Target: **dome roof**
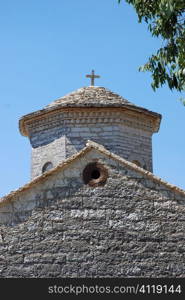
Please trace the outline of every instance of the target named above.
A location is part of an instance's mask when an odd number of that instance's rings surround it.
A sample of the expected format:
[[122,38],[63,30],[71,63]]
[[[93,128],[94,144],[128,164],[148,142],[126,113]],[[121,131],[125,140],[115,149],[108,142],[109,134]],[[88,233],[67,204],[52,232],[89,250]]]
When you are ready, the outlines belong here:
[[59,106],[62,107],[121,107],[127,105],[135,105],[131,103],[130,102],[119,95],[103,87],[91,86],[87,87],[85,87],[81,88],[54,101],[45,107],[48,108],[55,108]]
[[24,116],[19,120],[19,126],[20,130],[23,135],[27,135],[25,128],[25,122],[29,122],[34,120],[36,118],[40,117],[42,118],[49,113],[54,113],[57,111],[68,109],[87,108],[102,108],[106,109],[115,108],[121,108],[134,111],[140,113],[147,115],[149,115],[156,120],[156,131],[158,131],[161,118],[160,114],[153,112],[142,107],[137,106],[125,99],[119,95],[103,87],[91,86],[81,88],[58,99],[52,102],[46,106],[42,109],[31,113]]

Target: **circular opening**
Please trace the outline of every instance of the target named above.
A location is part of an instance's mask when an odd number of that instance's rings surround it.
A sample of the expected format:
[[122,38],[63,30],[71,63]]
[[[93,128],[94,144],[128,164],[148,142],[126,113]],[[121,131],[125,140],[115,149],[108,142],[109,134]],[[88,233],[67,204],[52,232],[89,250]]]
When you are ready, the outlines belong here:
[[92,162],[87,165],[83,171],[83,177],[84,183],[89,185],[93,187],[94,187],[98,186],[103,185],[106,183],[108,176],[108,172],[106,168],[101,164],[97,162]]
[[97,169],[96,169],[92,171],[91,176],[92,179],[98,179],[100,176],[100,171]]

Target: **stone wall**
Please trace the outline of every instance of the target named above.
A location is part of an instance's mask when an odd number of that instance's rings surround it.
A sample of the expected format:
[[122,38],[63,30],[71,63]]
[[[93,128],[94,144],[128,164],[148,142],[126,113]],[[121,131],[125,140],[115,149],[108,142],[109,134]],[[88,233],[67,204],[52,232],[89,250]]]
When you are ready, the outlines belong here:
[[47,139],[46,134],[49,138],[52,133],[48,132],[44,132],[45,138],[44,140],[45,142],[40,146],[32,148],[31,167],[31,179],[32,179],[42,174],[42,169],[44,165],[48,162],[52,163],[53,167],[55,167],[61,162],[65,160],[66,156],[66,140],[65,136],[63,136],[59,137],[55,135],[55,139],[54,139],[48,143],[46,142]]
[[[154,180],[143,174],[106,155],[95,150],[91,150],[59,171],[48,176],[40,182],[12,196],[8,203],[0,206],[0,221],[5,224],[0,225],[0,277],[185,277],[185,194],[174,191],[162,182]],[[88,163],[97,160],[108,169],[108,178],[105,186],[93,187],[84,184],[82,174],[85,167]]]
[[152,172],[152,124],[150,119],[144,118],[142,116],[139,118],[133,115],[129,115],[114,111],[112,112],[83,112],[77,112],[70,115],[69,113],[55,116],[55,118],[52,123],[51,117],[47,120],[40,122],[42,123],[37,122],[29,128],[30,134],[29,134],[32,147],[32,179],[42,174],[42,167],[46,162],[51,161],[54,166],[58,165],[61,161],[82,149],[85,145],[87,140],[89,139],[103,145],[112,152],[131,161],[136,160],[140,162],[141,166]]

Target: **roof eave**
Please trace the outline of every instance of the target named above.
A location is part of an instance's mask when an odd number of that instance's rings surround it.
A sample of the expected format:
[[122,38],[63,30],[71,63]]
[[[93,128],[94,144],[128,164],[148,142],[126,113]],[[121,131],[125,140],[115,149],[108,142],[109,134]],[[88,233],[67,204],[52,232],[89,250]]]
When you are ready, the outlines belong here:
[[19,121],[19,129],[22,135],[25,136],[29,136],[28,130],[27,130],[26,126],[26,122],[30,122],[49,113],[54,113],[59,111],[60,110],[82,109],[94,109],[92,108],[100,109],[104,109],[108,108],[108,109],[112,108],[116,109],[120,109],[120,108],[145,114],[145,115],[150,116],[153,118],[154,122],[154,129],[153,127],[154,132],[158,132],[160,127],[160,124],[162,116],[160,114],[153,112],[141,107],[124,104],[123,106],[115,106],[117,105],[109,106],[98,106],[100,107],[94,106],[87,106],[89,107],[83,106],[65,106],[65,107],[60,105],[55,107],[51,107],[36,111],[26,115],[22,117]]

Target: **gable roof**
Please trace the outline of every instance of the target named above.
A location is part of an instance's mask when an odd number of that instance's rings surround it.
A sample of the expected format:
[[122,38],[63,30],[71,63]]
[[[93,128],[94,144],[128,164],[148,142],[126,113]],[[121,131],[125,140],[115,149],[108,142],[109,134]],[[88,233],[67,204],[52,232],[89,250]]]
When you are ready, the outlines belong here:
[[152,117],[152,118],[156,120],[156,132],[158,131],[161,119],[161,115],[139,106],[137,106],[119,95],[103,87],[90,86],[81,88],[58,99],[52,102],[42,109],[28,114],[22,117],[19,121],[19,127],[22,134],[26,136],[24,125],[25,121],[29,121],[35,118],[41,117],[49,113],[55,113],[56,111],[69,109],[90,108],[120,108],[127,109],[148,115]]
[[144,177],[154,181],[155,182],[163,185],[175,192],[179,193],[185,196],[185,190],[181,189],[178,187],[167,182],[156,176],[152,173],[121,157],[109,151],[103,146],[99,144],[92,141],[88,140],[85,147],[80,151],[72,156],[61,163],[56,167],[37,177],[33,180],[22,187],[1,198],[0,199],[0,206],[4,205],[5,204],[21,193],[25,191],[29,190],[34,186],[40,183],[54,174],[55,174],[69,166],[71,163],[84,155],[89,151],[92,149],[94,149],[113,159],[117,161],[121,164],[127,167],[132,170],[137,172],[143,175]]

